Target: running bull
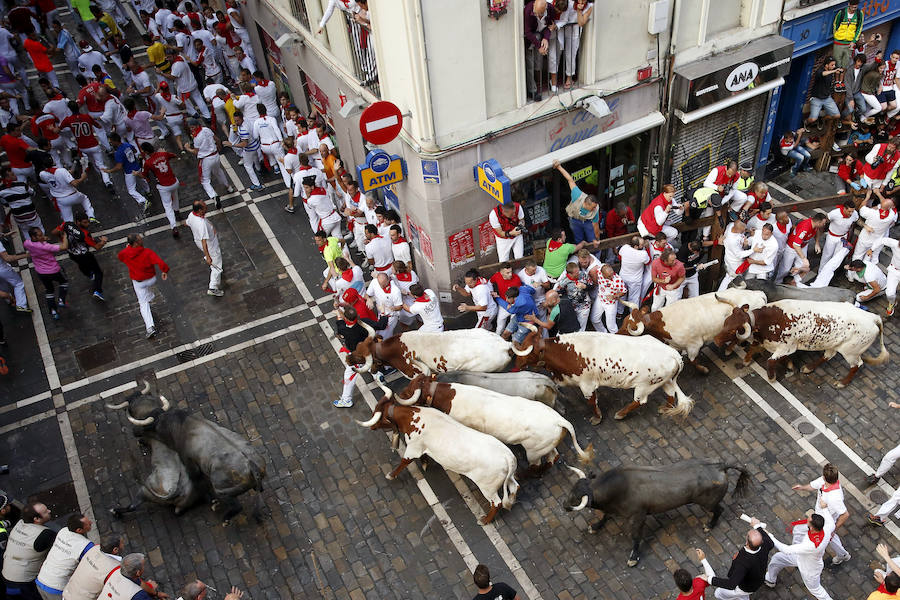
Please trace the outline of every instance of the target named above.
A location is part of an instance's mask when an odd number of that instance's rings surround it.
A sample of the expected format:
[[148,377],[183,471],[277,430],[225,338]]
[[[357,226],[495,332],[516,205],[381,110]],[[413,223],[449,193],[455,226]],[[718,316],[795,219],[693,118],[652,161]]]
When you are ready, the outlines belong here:
[[458,371],[456,372],[440,373],[436,374],[436,381],[447,383],[457,383],[476,386],[496,392],[512,396],[516,396],[540,402],[554,408],[559,392],[559,387],[550,378],[542,374],[527,371],[496,373],[485,373],[469,371]]
[[598,424],[602,418],[596,395],[597,388],[634,389],[634,401],[616,413],[615,418],[622,419],[639,406],[645,404],[650,393],[661,387],[667,395],[669,405],[662,411],[668,414],[687,415],[693,406],[693,400],[680,389],[676,380],[684,365],[679,352],[651,337],[629,337],[606,333],[582,332],[561,335],[557,337],[545,339],[535,327],[528,325],[531,330],[522,343],[523,348],[516,361],[517,368],[533,367],[546,368],[557,383],[579,387],[595,413],[590,423]]
[[[803,366],[802,372],[809,373],[839,352],[851,367],[846,377],[835,383],[835,387],[842,388],[850,383],[863,363],[878,365],[886,363],[890,356],[884,344],[882,320],[880,316],[862,310],[850,304],[835,302],[818,302],[799,300],[782,300],[752,310],[747,306],[735,307],[714,342],[720,346],[735,342],[753,342],[743,361],[748,365],[757,349],[763,348],[772,353],[767,364],[767,374],[770,381],[775,381],[777,362],[799,350],[824,352],[822,356],[810,365]],[[862,355],[880,336],[880,353],[875,358]]]
[[[262,491],[266,468],[264,460],[253,446],[244,438],[200,416],[180,409],[170,411],[170,402],[163,396],[150,396],[150,383],[138,381],[139,391],[120,404],[107,406],[112,409],[127,409],[127,417],[134,427],[134,435],[150,445],[152,470],[142,486],[139,499],[127,507],[112,509],[116,516],[135,510],[143,500],[175,505],[175,513],[179,514],[206,496],[213,496],[213,508],[224,505],[223,524],[227,524],[242,508],[236,497],[250,490]],[[260,495],[255,512],[258,520]]]
[[408,406],[426,404],[448,415],[461,424],[494,437],[507,445],[518,444],[524,448],[530,468],[534,472],[539,472],[545,457],[549,460],[548,467],[559,459],[557,447],[568,432],[575,450],[582,462],[589,462],[593,456],[592,445],[582,450],[577,441],[572,424],[553,409],[539,402],[495,392],[478,387],[462,384],[435,382],[430,377],[416,376],[407,386],[402,394],[395,394],[376,379],[385,394],[384,400],[394,399],[399,405]]
[[515,478],[517,463],[512,451],[496,438],[465,426],[438,410],[430,407],[404,406],[397,404],[390,398],[382,398],[377,404],[372,418],[365,422],[357,421],[358,425],[374,429],[392,429],[397,433],[403,435],[406,446],[401,462],[386,478],[393,481],[414,459],[426,454],[446,470],[461,474],[473,481],[490,504],[490,510],[481,520],[481,524],[488,524],[494,519],[500,507],[510,509],[515,501],[519,485]]
[[746,291],[738,289],[730,289],[715,293],[710,293],[682,300],[653,312],[627,303],[631,311],[625,318],[618,333],[636,336],[647,334],[686,354],[690,363],[701,373],[708,374],[709,369],[697,362],[698,355],[704,345],[711,342],[720,331],[725,320],[731,313],[733,307],[746,304],[752,308],[762,307],[767,301],[766,295],[759,291]]
[[821,287],[801,287],[773,282],[769,280],[753,279],[745,280],[740,276],[733,281],[730,289],[745,290],[756,290],[765,293],[768,302],[775,302],[780,300],[791,299],[827,302],[844,302],[853,303],[855,299],[855,293],[849,289],[829,286]]
[[639,551],[646,515],[665,512],[692,503],[698,504],[713,513],[704,530],[708,531],[715,526],[723,510],[721,503],[728,490],[727,470],[736,470],[740,472],[732,497],[742,497],[750,484],[750,474],[741,467],[709,459],[695,459],[664,466],[642,467],[636,466],[612,468],[598,476],[592,474],[589,478],[582,470],[569,466],[579,477],[564,505],[566,511],[581,510],[587,507],[597,510],[600,518],[589,526],[588,533],[595,533],[603,526],[610,515],[619,515],[629,518],[631,522],[632,548],[627,565],[632,568],[640,561]]
[[375,335],[375,331],[368,325],[362,324],[369,332],[369,337],[358,344],[354,352],[347,356],[348,365],[362,365],[357,372],[369,372],[376,360],[386,363],[400,371],[410,379],[419,374],[429,375],[434,371],[467,371],[496,372],[504,370],[511,360],[511,351],[517,353],[512,344],[498,335],[483,329],[473,329],[442,332],[430,332],[410,331],[382,340]]

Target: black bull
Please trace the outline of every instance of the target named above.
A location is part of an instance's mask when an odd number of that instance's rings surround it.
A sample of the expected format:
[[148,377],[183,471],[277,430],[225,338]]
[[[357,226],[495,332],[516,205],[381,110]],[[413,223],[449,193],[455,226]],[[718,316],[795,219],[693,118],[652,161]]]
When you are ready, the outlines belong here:
[[580,470],[568,467],[580,475],[564,506],[566,510],[579,510],[589,507],[600,512],[600,520],[590,524],[589,532],[594,533],[603,525],[610,514],[620,515],[630,519],[633,546],[627,566],[635,566],[639,560],[639,549],[646,515],[661,513],[691,503],[699,504],[712,513],[706,530],[715,526],[723,510],[721,503],[728,490],[727,470],[738,470],[740,474],[732,496],[739,497],[745,493],[750,483],[749,473],[741,467],[709,459],[695,459],[660,467],[619,467],[611,469],[598,476],[587,476]]
[[[220,504],[224,506],[223,522],[227,524],[242,509],[236,497],[250,490],[263,491],[262,481],[266,473],[265,462],[255,448],[243,437],[200,416],[183,410],[169,410],[169,402],[162,396],[157,397],[148,395],[150,384],[138,382],[142,388],[123,403],[108,408],[127,408],[128,419],[134,426],[134,435],[151,448],[151,472],[142,483],[139,499],[127,507],[112,509],[117,516],[133,510],[144,500],[162,504],[174,505],[177,515],[205,497],[212,496],[214,508]],[[260,498],[258,494],[255,514],[258,519]]]

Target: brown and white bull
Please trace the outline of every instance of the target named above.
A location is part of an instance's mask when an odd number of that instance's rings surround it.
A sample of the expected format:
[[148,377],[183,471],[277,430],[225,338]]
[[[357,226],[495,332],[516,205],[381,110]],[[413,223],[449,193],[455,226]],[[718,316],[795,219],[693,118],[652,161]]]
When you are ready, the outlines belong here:
[[679,352],[651,337],[630,337],[607,333],[583,332],[564,334],[554,338],[544,339],[534,327],[521,345],[529,351],[517,358],[515,366],[545,368],[559,384],[579,387],[595,413],[590,423],[598,424],[603,417],[597,403],[596,390],[600,387],[634,390],[634,401],[616,413],[615,418],[622,419],[639,406],[645,404],[650,393],[661,387],[667,395],[668,404],[661,412],[674,415],[687,415],[693,406],[693,400],[681,391],[676,380],[683,367],[683,362]]
[[517,463],[512,451],[496,438],[465,426],[435,408],[398,405],[390,399],[384,398],[377,404],[371,420],[364,422],[357,421],[359,425],[373,429],[391,429],[403,435],[406,446],[401,463],[386,478],[393,481],[413,460],[426,454],[446,470],[461,474],[472,480],[491,505],[489,512],[480,520],[482,524],[491,523],[500,507],[510,509],[515,500],[519,485],[515,478]]
[[633,336],[649,335],[686,354],[689,362],[699,372],[707,374],[710,370],[697,362],[698,355],[704,345],[713,341],[735,306],[747,305],[752,309],[758,308],[766,304],[766,296],[763,292],[737,289],[728,289],[721,292],[704,294],[699,296],[681,300],[651,313],[647,307],[640,308],[627,303],[632,310],[625,318],[618,333],[622,335],[629,334]]
[[483,329],[472,329],[441,332],[430,332],[410,331],[382,340],[376,336],[372,327],[362,324],[369,332],[369,337],[358,344],[354,352],[350,353],[347,359],[349,365],[363,365],[356,370],[360,372],[370,371],[375,360],[389,364],[411,379],[420,374],[429,375],[434,371],[464,371],[497,372],[504,370],[511,360],[513,352],[518,353],[510,343],[498,335]]
[[[743,361],[749,364],[755,351],[760,347],[772,352],[767,364],[767,376],[774,382],[778,360],[793,354],[796,350],[824,352],[822,356],[813,363],[804,367],[802,372],[809,373],[839,352],[850,365],[850,371],[844,379],[834,383],[835,387],[842,388],[850,383],[863,363],[879,365],[888,361],[890,356],[884,344],[882,320],[878,315],[864,311],[850,304],[838,302],[818,302],[799,300],[782,300],[752,310],[747,306],[735,307],[714,342],[720,346],[736,342],[753,342]],[[880,336],[880,354],[873,358],[862,355]]]
[[384,399],[393,399],[399,404],[406,406],[417,404],[430,406],[439,410],[466,426],[492,436],[508,445],[519,444],[524,448],[530,468],[535,471],[539,470],[545,456],[552,465],[560,457],[557,448],[568,431],[575,450],[582,462],[589,462],[593,457],[592,444],[583,450],[578,444],[573,426],[554,409],[539,402],[515,396],[510,396],[475,386],[437,382],[430,377],[417,376],[407,385],[402,394],[395,394],[376,379],[385,394]]

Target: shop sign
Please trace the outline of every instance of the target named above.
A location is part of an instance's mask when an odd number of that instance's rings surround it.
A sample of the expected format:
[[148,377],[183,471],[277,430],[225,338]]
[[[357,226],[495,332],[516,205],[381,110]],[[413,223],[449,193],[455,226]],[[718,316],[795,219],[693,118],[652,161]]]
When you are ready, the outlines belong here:
[[582,180],[590,176],[593,171],[593,166],[590,165],[577,171],[571,173],[572,178],[576,181]]
[[619,110],[620,98],[616,97],[611,99],[605,98],[612,114],[599,119],[586,110],[580,110],[563,116],[549,133],[549,151],[552,152],[602,133],[616,125],[620,120]]
[[480,256],[483,257],[493,251],[496,245],[496,238],[492,227],[489,221],[485,221],[479,225]]
[[397,155],[391,155],[380,149],[375,149],[368,153],[365,164],[357,166],[357,177],[361,190],[365,192],[384,187],[403,181],[406,177],[406,168],[405,161]]
[[474,237],[472,228],[468,228],[453,234],[448,237],[448,242],[451,268],[456,268],[474,260],[475,256],[474,247]]
[[474,168],[474,177],[479,187],[485,191],[495,199],[499,204],[505,204],[511,201],[510,180],[503,173],[502,168],[498,162],[494,159],[490,159],[478,164]]
[[432,268],[434,268],[434,260],[433,249],[430,237],[426,231],[422,228],[420,226],[418,230],[420,242],[420,249],[421,253]]
[[433,160],[421,159],[421,165],[424,183],[435,184],[440,184],[441,182],[438,160]]

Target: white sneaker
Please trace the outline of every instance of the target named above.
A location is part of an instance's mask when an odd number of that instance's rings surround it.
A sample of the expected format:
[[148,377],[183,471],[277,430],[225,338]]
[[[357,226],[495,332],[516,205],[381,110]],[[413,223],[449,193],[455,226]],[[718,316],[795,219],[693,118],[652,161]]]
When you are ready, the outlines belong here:
[[831,563],[832,566],[834,566],[845,562],[849,560],[850,560],[851,556],[848,552],[843,558],[834,557]]
[[339,408],[348,408],[353,406],[353,402],[354,401],[350,400],[339,399],[332,402],[333,406]]
[[770,582],[769,580],[765,579],[764,578],[764,583],[767,587],[771,588],[775,588],[776,587],[776,583],[774,582]]

